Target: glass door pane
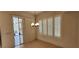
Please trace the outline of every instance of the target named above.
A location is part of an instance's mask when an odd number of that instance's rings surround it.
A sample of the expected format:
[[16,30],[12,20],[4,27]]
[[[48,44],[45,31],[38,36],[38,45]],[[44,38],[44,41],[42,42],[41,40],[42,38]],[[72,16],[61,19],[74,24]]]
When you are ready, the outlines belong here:
[[18,18],[19,17],[13,17],[13,21],[14,33],[15,45],[16,46],[20,44],[20,40],[19,31],[18,25],[19,27]]
[[23,30],[22,23],[22,19],[16,16],[13,16],[13,24],[14,32],[14,36],[15,46],[19,45],[23,43],[23,33],[22,28]]
[[22,25],[23,27],[22,23],[22,19],[20,17],[19,19],[19,29],[20,33],[19,31],[20,38],[20,42],[22,45],[23,41],[23,30],[21,29],[23,29]]

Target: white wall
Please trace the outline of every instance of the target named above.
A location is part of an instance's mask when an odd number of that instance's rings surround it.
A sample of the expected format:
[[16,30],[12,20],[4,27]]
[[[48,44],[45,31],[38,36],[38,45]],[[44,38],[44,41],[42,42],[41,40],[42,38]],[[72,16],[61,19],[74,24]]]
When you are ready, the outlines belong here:
[[78,38],[77,42],[77,46],[79,49],[79,12],[77,15],[77,40]]
[[25,18],[24,23],[24,43],[25,43],[35,40],[35,28],[33,27],[31,27],[31,23],[35,21],[33,18]]
[[10,47],[14,47],[13,32],[12,27],[12,22],[11,24],[12,21],[11,16],[6,14],[7,13],[0,13],[0,24],[1,34],[2,46],[3,48]]

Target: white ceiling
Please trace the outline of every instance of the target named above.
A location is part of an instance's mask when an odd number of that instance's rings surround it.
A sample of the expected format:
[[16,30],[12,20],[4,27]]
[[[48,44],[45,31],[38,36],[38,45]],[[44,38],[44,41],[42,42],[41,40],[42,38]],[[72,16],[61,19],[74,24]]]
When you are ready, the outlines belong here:
[[37,15],[44,12],[56,13],[64,13],[66,11],[24,11],[35,15]]
[[[67,11],[6,11],[4,12],[3,10],[4,14],[5,12],[10,13],[22,13],[27,14],[28,13],[34,15],[38,15],[38,14],[47,12],[54,13],[63,13]],[[3,11],[1,11],[1,12],[2,12]]]
[[31,13],[35,15],[36,15],[43,12],[44,11],[27,11],[25,12]]
[[9,13],[29,13],[35,15],[39,14],[40,13],[45,12],[43,11],[0,11],[1,12],[6,13],[4,12]]

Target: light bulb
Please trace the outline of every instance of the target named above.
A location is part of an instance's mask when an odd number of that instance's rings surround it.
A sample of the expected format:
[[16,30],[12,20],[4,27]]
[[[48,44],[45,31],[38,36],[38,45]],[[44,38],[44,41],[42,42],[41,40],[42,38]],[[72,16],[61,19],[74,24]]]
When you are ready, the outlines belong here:
[[39,26],[39,23],[36,23],[35,26]]
[[31,23],[32,28],[34,25],[34,23]]

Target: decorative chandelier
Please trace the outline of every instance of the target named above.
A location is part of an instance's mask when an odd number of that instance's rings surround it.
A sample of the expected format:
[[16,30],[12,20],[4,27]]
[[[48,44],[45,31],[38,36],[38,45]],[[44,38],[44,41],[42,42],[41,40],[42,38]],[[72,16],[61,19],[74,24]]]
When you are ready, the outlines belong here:
[[39,27],[39,23],[36,21],[37,15],[35,15],[35,22],[31,23],[31,27]]

